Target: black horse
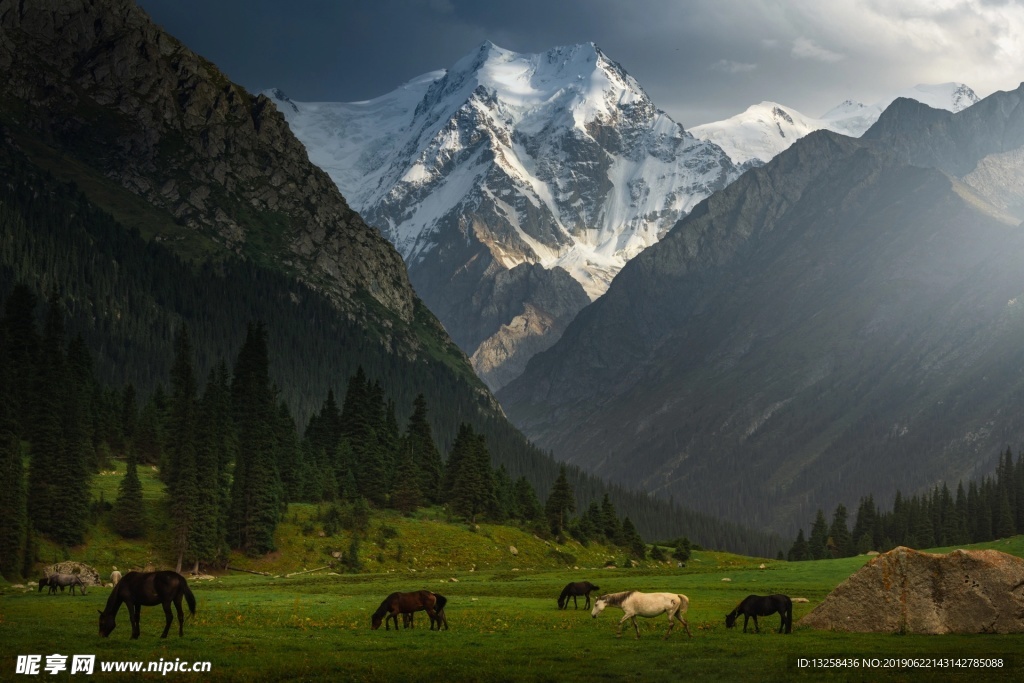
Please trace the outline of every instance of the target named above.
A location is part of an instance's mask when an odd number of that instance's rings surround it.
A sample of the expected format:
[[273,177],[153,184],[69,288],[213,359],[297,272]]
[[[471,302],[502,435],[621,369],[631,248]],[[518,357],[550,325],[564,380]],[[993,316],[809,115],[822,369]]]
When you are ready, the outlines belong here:
[[574,603],[574,608],[578,609],[577,596],[585,596],[585,609],[590,609],[590,593],[593,591],[598,591],[600,587],[585,581],[579,582],[569,583],[562,591],[558,599],[558,605],[559,609],[567,609],[568,598],[572,596]]
[[726,626],[731,629],[735,624],[737,618],[741,613],[744,617],[744,632],[746,632],[748,619],[752,617],[754,621],[756,631],[759,632],[757,617],[779,613],[781,618],[779,633],[791,633],[792,623],[792,601],[787,595],[775,594],[768,596],[749,595],[731,612],[726,617]]
[[176,607],[179,624],[179,636],[183,636],[183,623],[182,598],[186,599],[191,616],[195,615],[196,601],[183,576],[173,571],[139,572],[132,571],[125,575],[112,590],[104,610],[99,613],[99,634],[105,638],[116,628],[115,617],[122,603],[126,604],[132,626],[132,640],[140,637],[140,614],[142,606],[162,605],[166,616],[166,624],[161,638],[166,638],[173,621],[171,602]]

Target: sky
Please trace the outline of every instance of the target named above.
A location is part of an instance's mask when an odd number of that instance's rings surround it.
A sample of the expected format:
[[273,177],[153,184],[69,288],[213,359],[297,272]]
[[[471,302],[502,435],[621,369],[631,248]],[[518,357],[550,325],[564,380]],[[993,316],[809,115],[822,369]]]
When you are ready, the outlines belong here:
[[764,100],[774,101],[816,118],[848,98],[870,105],[918,83],[963,82],[980,96],[1016,88],[1024,79],[1024,0],[518,0],[514,2],[485,0],[137,0],[153,20],[250,91],[277,87],[295,101],[360,101],[380,96],[421,74],[449,67],[487,39],[504,49],[534,54],[561,45],[594,42],[640,83],[657,106],[686,127],[724,119]]

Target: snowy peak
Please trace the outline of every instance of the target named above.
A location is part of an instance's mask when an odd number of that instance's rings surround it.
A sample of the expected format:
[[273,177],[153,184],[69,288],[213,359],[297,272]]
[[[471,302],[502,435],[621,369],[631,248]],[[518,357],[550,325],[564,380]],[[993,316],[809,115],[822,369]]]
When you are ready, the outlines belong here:
[[[416,290],[478,367],[476,349],[489,348],[488,368],[520,354],[516,364],[525,365],[524,356],[507,341],[517,333],[546,336],[519,347],[536,349],[551,344],[581,305],[574,288],[592,299],[598,297],[628,260],[657,241],[696,204],[737,177],[740,171],[718,146],[696,139],[655,106],[638,82],[592,43],[557,47],[539,54],[520,54],[486,42],[445,70],[425,75],[371,101],[348,103],[296,103],[270,92],[314,162],[327,171],[354,208],[391,240],[406,261]],[[530,301],[506,301],[513,278],[501,275],[526,266],[518,272],[548,271],[550,276],[531,278]]]
[[734,163],[747,164],[752,161],[760,163],[766,161],[790,146],[798,139],[822,127],[820,121],[807,117],[795,110],[774,102],[765,101],[750,107],[742,113],[726,120],[691,128],[690,132],[698,138],[715,142],[727,153]]
[[847,100],[828,111],[820,118],[809,117],[793,109],[770,102],[762,102],[729,119],[691,128],[690,132],[698,138],[714,142],[722,147],[736,164],[755,165],[766,162],[790,146],[797,139],[815,130],[825,129],[858,138],[877,120],[886,107],[899,97],[911,98],[934,108],[958,112],[980,100],[972,89],[961,83],[933,84],[920,84],[893,94],[871,105],[867,105],[851,100]]
[[970,87],[960,83],[949,82],[941,84],[920,84],[895,93],[871,105],[866,105],[848,100],[825,113],[821,118],[826,128],[855,137],[862,135],[891,103],[901,97],[915,100],[936,109],[944,109],[956,113],[979,101],[978,97]]

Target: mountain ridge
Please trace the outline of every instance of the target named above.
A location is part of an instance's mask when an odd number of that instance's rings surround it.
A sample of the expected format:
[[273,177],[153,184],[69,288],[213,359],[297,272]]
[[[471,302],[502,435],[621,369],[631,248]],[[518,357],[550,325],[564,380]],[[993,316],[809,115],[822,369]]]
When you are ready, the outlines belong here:
[[[698,200],[732,180],[739,172],[716,146],[697,140],[655,106],[637,81],[592,43],[554,48],[539,54],[517,54],[486,42],[446,71],[432,72],[374,100],[358,103],[280,103],[293,129],[365,217],[392,240],[406,260],[414,286],[477,367],[506,366],[481,375],[492,387],[519,371],[534,348],[548,346],[581,306],[601,293],[628,258],[653,243]],[[527,263],[572,275],[587,298],[560,274],[538,281],[530,299],[504,302],[510,316],[481,325],[480,309],[473,301],[476,292],[492,290],[497,275]],[[577,301],[575,306],[555,311],[542,307],[541,300]],[[486,350],[493,348],[506,349],[507,361]]]
[[[658,243],[625,266],[606,295],[579,314],[556,345],[533,359],[524,374],[497,393],[510,418],[539,445],[590,471],[690,501],[723,516],[786,531],[821,509],[871,493],[883,501],[899,485],[903,490],[978,473],[1009,440],[1024,438],[1024,425],[1000,408],[1021,392],[1012,335],[1021,331],[1015,303],[1024,286],[1013,264],[1024,248],[1019,219],[984,200],[985,183],[958,178],[951,167],[921,167],[907,152],[934,139],[937,131],[956,129],[949,146],[964,159],[972,152],[980,164],[1018,144],[1020,92],[995,95],[956,115],[900,99],[892,105],[873,136],[860,141],[824,131],[814,132],[699,205]],[[906,140],[881,134],[886,125],[905,136]],[[1003,185],[1023,176],[1017,164]],[[1002,111],[1005,121],[985,122]]]

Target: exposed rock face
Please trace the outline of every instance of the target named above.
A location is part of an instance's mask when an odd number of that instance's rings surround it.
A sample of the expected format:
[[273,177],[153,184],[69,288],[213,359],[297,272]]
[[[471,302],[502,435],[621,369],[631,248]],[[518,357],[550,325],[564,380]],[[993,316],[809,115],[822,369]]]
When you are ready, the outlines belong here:
[[415,299],[401,258],[382,237],[349,208],[329,177],[312,163],[269,98],[252,96],[209,63],[158,28],[131,0],[0,0],[0,90],[9,123],[26,128],[60,152],[97,170],[121,186],[172,215],[179,226],[192,229],[249,258],[272,261],[327,293],[345,310],[361,309],[360,298],[367,294],[406,322],[412,320]]
[[840,585],[819,605],[798,623],[803,626],[839,631],[935,634],[954,633],[1024,633],[1024,559],[994,550],[969,551],[959,550],[943,555],[923,553],[904,547],[898,548],[878,556]]
[[497,393],[507,415],[531,440],[563,459],[606,478],[680,500],[719,516],[792,534],[815,513],[870,492],[877,496],[985,474],[1005,444],[1024,437],[1024,416],[1005,409],[1024,388],[1019,340],[1024,331],[1024,231],[1020,230],[1024,137],[1024,89],[996,94],[957,114],[898,99],[865,138],[856,140],[820,130],[806,136],[764,166],[749,171],[699,205],[660,241],[627,263],[603,296],[579,313],[554,346],[533,358],[522,375]]

